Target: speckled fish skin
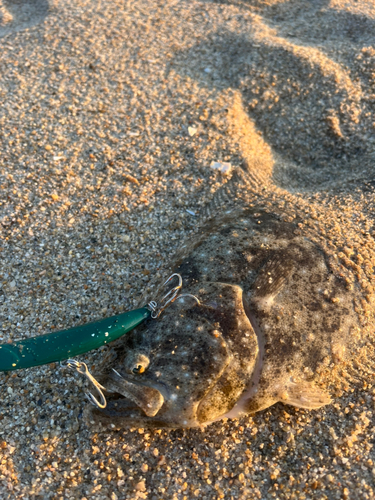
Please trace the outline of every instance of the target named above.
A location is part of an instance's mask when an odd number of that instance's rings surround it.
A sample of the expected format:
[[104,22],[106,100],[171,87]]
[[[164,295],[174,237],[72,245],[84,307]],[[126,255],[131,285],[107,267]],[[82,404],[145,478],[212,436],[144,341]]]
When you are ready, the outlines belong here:
[[[191,302],[184,305],[177,301],[165,311],[159,319],[136,329],[118,343],[105,361],[101,383],[110,391],[106,410],[89,409],[86,413],[88,422],[110,423],[114,426],[165,427],[179,428],[203,426],[226,417],[232,418],[257,412],[278,402],[309,409],[316,409],[331,402],[330,393],[321,385],[321,373],[345,362],[351,351],[350,347],[360,330],[360,320],[355,308],[361,293],[359,286],[349,284],[332,265],[332,256],[305,232],[301,232],[285,211],[266,209],[265,205],[241,210],[232,210],[208,221],[194,238],[183,246],[177,255],[173,271],[182,274],[183,292],[198,296],[201,306]],[[137,395],[143,386],[145,398],[141,402]]]

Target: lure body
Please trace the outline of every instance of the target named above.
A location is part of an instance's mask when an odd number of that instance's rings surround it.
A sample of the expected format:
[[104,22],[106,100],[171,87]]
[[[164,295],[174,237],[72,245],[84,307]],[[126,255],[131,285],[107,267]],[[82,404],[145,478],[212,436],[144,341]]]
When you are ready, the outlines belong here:
[[117,339],[136,327],[151,316],[151,311],[144,307],[95,322],[56,332],[21,340],[7,344],[0,344],[0,371],[9,371],[19,369],[23,369],[68,359],[98,348]]

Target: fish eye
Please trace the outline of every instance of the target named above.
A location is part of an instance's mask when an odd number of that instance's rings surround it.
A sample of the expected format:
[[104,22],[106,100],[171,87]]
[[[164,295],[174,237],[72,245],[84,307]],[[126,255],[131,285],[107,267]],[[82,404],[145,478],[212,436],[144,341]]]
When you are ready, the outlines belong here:
[[134,374],[140,374],[144,373],[147,369],[149,365],[150,361],[148,357],[144,354],[136,353],[126,359],[126,367],[128,372]]

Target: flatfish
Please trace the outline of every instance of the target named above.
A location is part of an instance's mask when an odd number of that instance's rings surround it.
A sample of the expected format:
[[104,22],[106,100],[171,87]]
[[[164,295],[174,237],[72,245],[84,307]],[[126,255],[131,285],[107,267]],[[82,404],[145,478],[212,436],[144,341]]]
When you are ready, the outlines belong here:
[[355,365],[358,374],[367,368],[372,350],[371,327],[374,323],[372,281],[375,251],[370,227],[355,210],[347,211],[343,196],[328,195],[323,199],[296,196],[274,187],[268,189],[266,182],[246,169],[238,168],[229,182],[220,189],[206,211],[205,221],[193,237],[183,245],[171,263],[171,270],[182,275],[184,297],[175,301],[158,320],[151,320],[115,343],[103,363],[99,379],[107,391],[108,403],[106,409],[86,408],[86,421],[121,427],[127,426],[184,428],[202,426],[224,418],[235,418],[262,410],[278,402],[313,410],[328,404],[347,387],[352,379]]

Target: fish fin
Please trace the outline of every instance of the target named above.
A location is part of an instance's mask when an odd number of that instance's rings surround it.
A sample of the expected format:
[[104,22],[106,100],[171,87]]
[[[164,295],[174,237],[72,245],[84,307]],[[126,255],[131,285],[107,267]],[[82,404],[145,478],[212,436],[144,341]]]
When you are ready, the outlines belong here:
[[292,259],[285,258],[285,251],[283,255],[279,252],[277,252],[269,258],[264,266],[260,270],[253,286],[254,294],[254,299],[264,298],[267,297],[272,298],[276,297],[292,273],[294,267]]
[[298,382],[294,382],[290,381],[286,386],[284,391],[280,393],[280,401],[285,404],[307,409],[317,409],[332,402],[330,395],[322,389],[313,383],[304,381]]

